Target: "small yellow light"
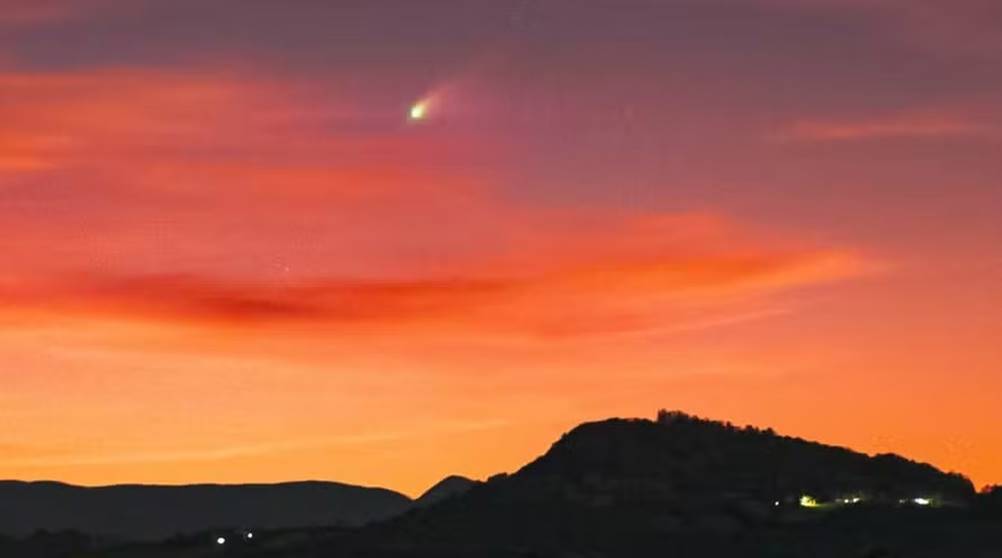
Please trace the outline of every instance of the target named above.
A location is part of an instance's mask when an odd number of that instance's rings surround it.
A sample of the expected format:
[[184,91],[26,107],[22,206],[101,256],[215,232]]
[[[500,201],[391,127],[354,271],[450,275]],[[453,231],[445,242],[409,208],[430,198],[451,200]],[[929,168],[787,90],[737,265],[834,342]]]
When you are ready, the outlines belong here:
[[821,506],[816,499],[808,495],[802,495],[799,502],[801,507],[813,508]]

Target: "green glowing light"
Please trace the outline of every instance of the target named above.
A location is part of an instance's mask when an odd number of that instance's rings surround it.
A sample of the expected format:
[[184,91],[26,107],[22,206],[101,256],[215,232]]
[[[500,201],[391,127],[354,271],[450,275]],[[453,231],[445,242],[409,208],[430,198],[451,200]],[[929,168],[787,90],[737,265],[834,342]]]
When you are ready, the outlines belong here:
[[424,102],[419,102],[412,106],[409,112],[409,116],[411,120],[415,121],[422,120],[426,118],[428,113],[428,105]]

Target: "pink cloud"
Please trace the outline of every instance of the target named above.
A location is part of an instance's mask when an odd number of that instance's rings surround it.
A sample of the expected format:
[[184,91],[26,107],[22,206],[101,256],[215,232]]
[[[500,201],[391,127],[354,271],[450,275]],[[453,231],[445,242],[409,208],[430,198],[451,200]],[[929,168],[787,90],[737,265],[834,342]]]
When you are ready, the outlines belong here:
[[156,276],[110,277],[91,274],[66,277],[34,278],[9,277],[0,286],[0,307],[5,315],[44,320],[46,315],[98,318],[121,317],[153,322],[183,322],[216,326],[265,327],[294,323],[312,324],[342,330],[440,330],[534,336],[572,336],[685,327],[719,321],[719,310],[744,309],[748,303],[761,303],[789,291],[853,277],[865,272],[870,264],[848,251],[833,249],[788,250],[751,244],[725,252],[708,251],[699,255],[695,245],[686,254],[657,248],[658,240],[633,240],[635,245],[648,244],[640,258],[635,250],[612,252],[606,248],[589,257],[586,239],[579,245],[566,245],[565,257],[527,251],[520,267],[508,258],[496,269],[480,263],[451,278],[319,278],[277,282],[260,279],[239,280],[191,276]]
[[847,141],[875,139],[956,137],[984,135],[991,132],[992,128],[984,124],[963,118],[947,116],[925,115],[906,115],[883,118],[848,120],[802,120],[794,122],[779,134],[779,138],[796,141]]

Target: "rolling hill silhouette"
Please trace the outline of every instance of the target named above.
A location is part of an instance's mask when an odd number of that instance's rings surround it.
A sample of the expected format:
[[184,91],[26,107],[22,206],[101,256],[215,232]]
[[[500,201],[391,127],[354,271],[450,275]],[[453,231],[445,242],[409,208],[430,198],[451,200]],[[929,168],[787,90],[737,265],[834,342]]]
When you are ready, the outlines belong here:
[[181,533],[188,533],[217,528],[254,527],[268,529],[320,525],[358,525],[399,514],[411,506],[411,499],[390,490],[326,482],[306,482],[277,484],[160,486],[133,485],[87,488],[52,482],[30,482],[0,481],[0,535],[21,537],[42,529],[50,531],[72,530],[90,534],[129,540],[160,540]]

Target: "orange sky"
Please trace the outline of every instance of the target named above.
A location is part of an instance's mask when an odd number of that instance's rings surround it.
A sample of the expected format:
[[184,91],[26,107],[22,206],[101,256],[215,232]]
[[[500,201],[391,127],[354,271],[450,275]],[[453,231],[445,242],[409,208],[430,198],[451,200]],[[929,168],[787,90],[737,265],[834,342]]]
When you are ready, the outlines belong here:
[[[449,473],[480,477],[520,467],[578,422],[614,416],[651,416],[663,406],[874,452],[893,451],[969,475],[979,485],[1002,482],[1002,343],[1002,159],[1002,82],[994,3],[964,0],[942,13],[936,2],[606,1],[499,4],[444,1],[428,5],[386,0],[352,6],[303,1],[288,9],[263,2],[0,1],[0,361],[0,478],[54,479],[83,484],[229,482],[328,479],[393,488],[414,495]],[[427,99],[428,119],[408,121],[409,106]]]

